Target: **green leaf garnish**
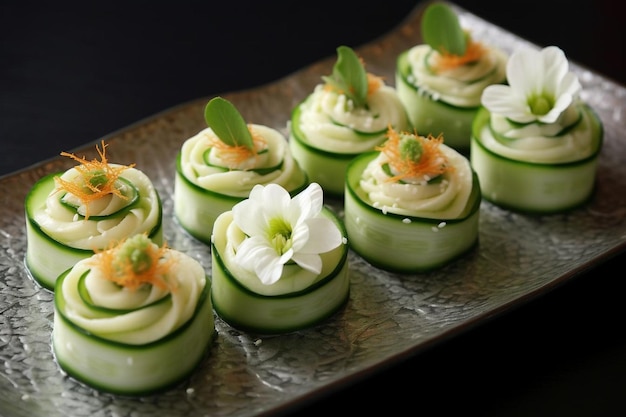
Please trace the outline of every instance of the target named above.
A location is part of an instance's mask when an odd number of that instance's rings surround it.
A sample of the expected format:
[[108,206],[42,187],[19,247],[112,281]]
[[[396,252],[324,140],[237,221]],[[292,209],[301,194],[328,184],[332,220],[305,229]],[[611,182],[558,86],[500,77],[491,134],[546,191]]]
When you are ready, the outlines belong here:
[[326,83],[352,100],[357,107],[362,107],[366,105],[368,88],[368,84],[367,73],[362,63],[354,50],[346,46],[341,46],[337,48],[338,58],[333,68],[333,73],[329,76],[321,76]]
[[215,97],[209,101],[205,108],[204,116],[207,124],[221,141],[229,146],[244,146],[251,150],[254,148],[252,136],[244,119],[234,105],[229,101],[220,97]]
[[434,49],[441,53],[448,53],[460,56],[465,54],[468,42],[468,36],[463,30],[460,24],[458,17],[455,13],[448,5],[441,3],[432,3],[424,12],[421,23],[421,29],[424,42]]

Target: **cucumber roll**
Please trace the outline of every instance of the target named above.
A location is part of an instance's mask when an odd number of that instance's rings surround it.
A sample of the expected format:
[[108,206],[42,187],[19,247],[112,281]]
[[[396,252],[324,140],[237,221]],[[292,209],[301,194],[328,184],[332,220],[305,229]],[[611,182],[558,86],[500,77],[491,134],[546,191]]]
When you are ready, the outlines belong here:
[[216,335],[210,292],[210,282],[199,262],[185,254],[154,243],[145,235],[137,235],[79,262],[61,275],[55,285],[54,298],[53,351],[60,368],[71,377],[100,391],[131,396],[147,395],[165,390],[181,382],[191,374],[205,356]]
[[80,164],[62,173],[49,174],[37,181],[29,191],[25,200],[25,209],[27,241],[26,264],[30,274],[38,284],[49,290],[53,290],[58,276],[80,260],[92,256],[95,250],[105,249],[110,243],[138,234],[145,233],[156,242],[162,243],[162,205],[159,194],[146,174],[134,167],[111,163],[106,158],[106,145],[103,140],[101,148],[96,146],[101,159],[87,160],[65,152],[60,154],[77,160]]

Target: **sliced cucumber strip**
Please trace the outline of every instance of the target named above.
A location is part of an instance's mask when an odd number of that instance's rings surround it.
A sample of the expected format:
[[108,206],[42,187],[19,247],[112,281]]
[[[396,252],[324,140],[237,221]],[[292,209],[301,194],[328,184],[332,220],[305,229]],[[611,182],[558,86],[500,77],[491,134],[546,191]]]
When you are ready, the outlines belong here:
[[182,173],[180,166],[180,156],[179,156],[175,175],[174,212],[176,219],[183,229],[188,232],[191,236],[208,245],[210,244],[214,221],[220,214],[231,209],[237,203],[243,200],[243,197],[236,197],[210,191],[203,188],[189,181]]
[[439,268],[470,251],[478,242],[478,227],[481,198],[480,187],[477,176],[473,172],[472,191],[463,212],[458,218],[445,220],[399,215],[382,211],[367,203],[367,197],[361,189],[359,184],[362,173],[370,162],[377,156],[375,151],[357,157],[350,165],[348,169],[344,202],[344,220],[351,248],[373,266],[390,271],[404,273],[423,272]]
[[[94,254],[94,250],[71,247],[53,238],[44,231],[35,219],[37,212],[45,209],[46,201],[50,193],[55,187],[55,178],[59,173],[47,175],[35,183],[25,198],[25,209],[27,246],[25,262],[30,275],[37,284],[48,290],[53,291],[56,279],[59,275],[82,259],[88,258]],[[162,204],[155,189],[155,194],[159,207],[158,221],[150,231],[148,236],[156,243],[161,244],[163,239],[162,218]],[[112,217],[120,217],[119,212]],[[83,220],[78,215],[77,220]]]
[[[250,169],[250,171],[258,173],[260,175],[265,175],[274,171],[278,170],[282,168],[284,164],[284,160],[280,160],[278,163],[272,166],[256,168]],[[204,153],[203,156],[204,163],[208,166],[215,168],[222,171],[222,172],[226,172],[230,170],[228,167],[216,165],[210,162],[210,154],[213,148],[207,148]],[[268,152],[268,150],[264,149],[257,154],[263,154]]]
[[355,129],[345,124],[339,122],[335,120],[332,120],[332,123],[338,126],[339,126],[351,129],[357,136],[360,136],[364,138],[375,137],[380,137],[386,134],[387,130],[387,128],[377,131],[363,131]]
[[[221,213],[231,210],[234,205],[248,196],[234,196],[209,190],[195,184],[185,177],[181,165],[181,153],[179,153],[176,160],[174,204],[174,216],[182,228],[193,237],[206,244],[210,244],[214,221]],[[298,171],[299,177],[291,179],[287,186],[290,194],[295,195],[304,189],[309,183],[308,177],[304,173]],[[262,169],[259,173],[263,175]]]
[[[223,259],[226,243],[226,230],[232,219],[232,213],[225,213],[216,220],[214,232],[214,241],[211,248],[212,262],[212,303],[217,314],[225,321],[236,328],[261,334],[278,334],[300,330],[323,322],[344,306],[348,299],[350,286],[347,260],[348,244],[343,244],[332,251],[322,255],[323,262],[328,273],[306,289],[295,292],[277,295],[263,295],[243,286],[230,272]],[[339,218],[329,208],[323,208],[323,214],[332,219],[341,229],[345,237],[345,230]]]
[[[129,181],[123,178],[119,178],[119,181],[125,185],[125,197],[128,199],[125,205],[114,212],[104,215],[92,215],[88,218],[91,220],[101,220],[124,216],[131,210],[139,205],[139,199],[140,195],[138,189]],[[81,219],[85,218],[85,213],[80,213],[80,207],[73,204],[65,200],[66,193],[61,196],[60,203],[77,214],[76,215]]]
[[64,311],[66,303],[62,291],[58,290],[67,273],[63,273],[56,284],[54,324],[52,337],[53,351],[56,360],[63,371],[73,378],[100,391],[129,396],[138,396],[152,394],[166,390],[178,384],[190,376],[208,353],[207,349],[216,335],[213,312],[210,297],[210,282],[208,278],[204,289],[191,319],[182,326],[167,336],[154,342],[141,345],[134,345],[111,341],[97,336],[74,324]]
[[455,106],[435,98],[419,89],[409,81],[411,68],[408,59],[408,50],[399,55],[397,62],[396,79],[396,88],[399,96],[406,108],[410,121],[418,134],[426,136],[430,134],[437,136],[443,133],[447,145],[465,154],[469,153],[472,121],[478,110],[479,106],[465,107]]
[[597,161],[603,139],[603,127],[600,120],[590,107],[585,106],[581,109],[590,123],[578,122],[573,129],[584,129],[591,126],[594,151],[590,156],[579,161],[564,163],[534,163],[514,160],[494,153],[485,147],[481,140],[481,132],[486,129],[490,118],[489,112],[482,107],[474,121],[471,145],[471,164],[479,177],[484,199],[507,209],[528,213],[547,214],[572,210],[586,203],[592,197],[596,176]]
[[344,191],[344,180],[347,167],[349,163],[358,153],[335,153],[322,150],[311,145],[306,139],[299,127],[299,123],[301,111],[301,105],[298,105],[293,111],[290,126],[290,138],[289,143],[291,152],[302,168],[307,173],[310,182],[317,182],[328,196],[342,196]]

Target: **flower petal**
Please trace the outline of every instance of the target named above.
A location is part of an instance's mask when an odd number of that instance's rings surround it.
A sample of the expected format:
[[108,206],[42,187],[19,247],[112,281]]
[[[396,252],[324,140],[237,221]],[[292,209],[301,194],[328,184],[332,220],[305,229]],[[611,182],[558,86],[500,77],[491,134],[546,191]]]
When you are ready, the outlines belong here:
[[315,274],[319,274],[322,269],[322,261],[320,255],[314,254],[297,253],[293,256],[292,260],[304,269],[309,271]]
[[269,285],[274,283],[279,280],[282,273],[284,263],[289,259],[290,255],[283,259],[277,255],[276,251],[271,247],[262,239],[258,237],[252,237],[245,240],[239,247],[234,259],[242,268],[255,273],[264,284]]
[[290,206],[291,201],[291,197],[286,189],[279,185],[274,183],[269,183],[262,190],[262,197],[256,200],[259,205],[259,209],[264,213],[266,223],[270,219],[278,217],[284,217]]
[[512,119],[521,123],[531,122],[536,120],[536,115],[532,114],[524,96],[517,95],[510,86],[503,85],[489,85],[483,92],[481,99],[483,105],[491,112],[497,114],[503,114]]
[[343,237],[342,235],[334,223],[329,219],[317,217],[319,218],[308,219],[307,222],[309,234],[309,237],[304,246],[299,249],[299,252],[306,253],[325,253],[339,246],[343,241]]
[[[323,206],[323,191],[321,187],[318,183],[311,183],[307,188],[295,196],[292,201],[292,206],[291,208],[295,210],[297,206],[298,218],[289,217],[293,224],[296,224],[303,219],[316,216],[319,214]],[[295,216],[296,211],[294,211]]]
[[511,55],[507,63],[507,81],[517,96],[526,98],[530,94],[538,94],[541,90],[543,82],[543,67],[541,64],[541,56],[539,52],[529,48],[523,48]]
[[258,214],[261,213],[258,207],[253,200],[249,199],[240,202],[232,208],[233,216],[233,220],[238,227],[248,236],[253,236],[263,234],[266,223],[258,218]]

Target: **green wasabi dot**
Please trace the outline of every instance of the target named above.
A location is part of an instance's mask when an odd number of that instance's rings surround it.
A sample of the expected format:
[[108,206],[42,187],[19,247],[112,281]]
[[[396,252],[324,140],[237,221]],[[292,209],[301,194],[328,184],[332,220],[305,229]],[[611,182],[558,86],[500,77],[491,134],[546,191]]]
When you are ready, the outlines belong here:
[[97,170],[92,172],[89,181],[90,185],[94,187],[98,188],[101,186],[106,184],[108,180],[108,178],[104,170]]
[[423,152],[423,148],[421,142],[413,135],[402,135],[399,144],[399,152],[402,159],[417,162],[419,161],[421,157]]
[[125,241],[120,248],[115,262],[123,265],[128,264],[132,265],[133,272],[137,274],[141,273],[149,269],[152,264],[152,258],[148,250],[152,242],[146,235],[140,234],[132,237]]

